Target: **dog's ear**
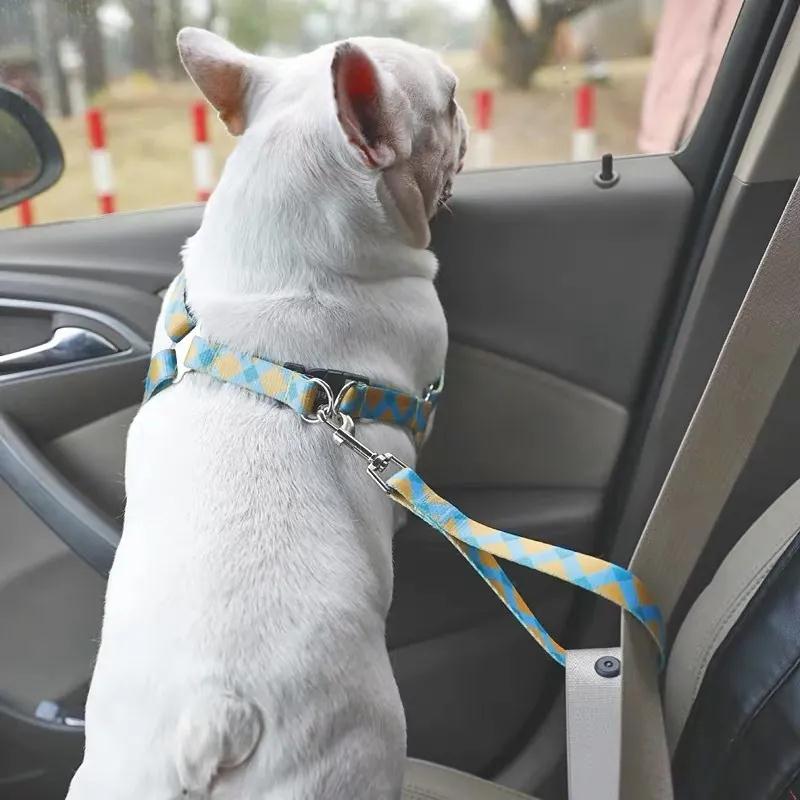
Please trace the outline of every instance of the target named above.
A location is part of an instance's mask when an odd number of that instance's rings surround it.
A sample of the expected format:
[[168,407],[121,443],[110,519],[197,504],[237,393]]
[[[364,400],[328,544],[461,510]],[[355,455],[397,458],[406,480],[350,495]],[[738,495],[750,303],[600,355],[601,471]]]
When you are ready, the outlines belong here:
[[376,169],[386,169],[394,163],[397,154],[393,144],[394,134],[391,123],[391,116],[387,108],[387,96],[378,67],[364,50],[354,42],[346,41],[337,45],[331,67],[334,95],[338,119],[349,142],[357,149],[365,164]]
[[232,135],[242,134],[246,124],[246,112],[245,103],[251,68],[255,57],[240,50],[231,43],[209,31],[187,26],[178,33],[177,44],[181,60],[189,76],[216,110]]
[[333,88],[338,118],[347,139],[355,148],[367,166],[381,171],[382,180],[379,184],[379,192],[388,191],[388,199],[399,215],[399,220],[408,231],[408,240],[413,246],[423,248],[429,244],[430,234],[426,204],[422,191],[421,174],[435,170],[435,166],[427,165],[422,157],[415,159],[412,150],[412,133],[403,105],[392,92],[391,76],[385,76],[363,48],[350,40],[337,45],[332,63]]

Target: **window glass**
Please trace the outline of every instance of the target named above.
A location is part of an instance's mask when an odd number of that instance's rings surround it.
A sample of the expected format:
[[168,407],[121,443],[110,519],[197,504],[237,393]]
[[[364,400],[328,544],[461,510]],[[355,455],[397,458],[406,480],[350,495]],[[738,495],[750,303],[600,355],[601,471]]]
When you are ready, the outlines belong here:
[[708,95],[743,0],[0,0],[0,81],[24,93],[47,114],[62,143],[67,163],[60,183],[22,209],[0,212],[0,227],[157,207],[205,198],[234,142],[199,102],[198,93],[184,75],[174,47],[175,33],[184,25],[207,26],[253,52],[287,57],[329,41],[363,33],[397,36],[437,49],[460,77],[459,98],[474,130],[467,169],[592,159],[607,151],[619,154],[673,152],[689,137]]

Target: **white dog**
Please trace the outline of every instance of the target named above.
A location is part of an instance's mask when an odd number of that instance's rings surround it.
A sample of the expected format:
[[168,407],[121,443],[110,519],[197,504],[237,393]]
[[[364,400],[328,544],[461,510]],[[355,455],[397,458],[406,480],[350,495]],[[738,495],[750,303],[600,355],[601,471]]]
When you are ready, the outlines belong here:
[[[144,405],[129,430],[126,472],[127,508],[123,535],[108,585],[102,639],[87,705],[85,758],[70,787],[69,800],[166,800],[188,796],[250,800],[394,800],[400,796],[405,754],[405,720],[385,645],[385,620],[392,592],[392,505],[369,479],[363,462],[335,444],[325,425],[307,425],[291,409],[204,375],[192,373]],[[417,395],[444,370],[446,322],[432,283],[438,264],[429,251],[429,220],[448,195],[465,153],[466,122],[453,97],[456,79],[432,52],[394,39],[355,38],[286,60],[256,57],[205,31],[185,28],[177,39],[185,67],[233,134],[242,136],[204,213],[202,225],[183,250],[188,299],[203,337],[276,361],[342,369]],[[366,422],[356,432],[373,450],[392,452],[411,465],[416,458],[412,440],[402,428]],[[160,319],[154,349],[166,341]]]

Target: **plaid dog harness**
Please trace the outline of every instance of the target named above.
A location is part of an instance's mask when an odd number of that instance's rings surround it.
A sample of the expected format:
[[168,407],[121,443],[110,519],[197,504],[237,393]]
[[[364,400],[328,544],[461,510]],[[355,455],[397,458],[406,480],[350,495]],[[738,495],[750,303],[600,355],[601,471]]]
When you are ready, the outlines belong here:
[[[391,423],[407,429],[418,442],[423,438],[430,417],[438,402],[443,386],[443,378],[428,386],[421,398],[392,388],[370,384],[367,378],[337,370],[319,369],[307,370],[299,364],[278,364],[257,356],[237,351],[223,344],[213,343],[195,334],[184,359],[184,370],[206,374],[223,382],[235,384],[258,395],[269,397],[290,408],[305,418],[314,412],[320,404],[323,383],[329,387],[338,382],[337,408],[350,418]],[[174,283],[165,307],[165,329],[174,346],[184,339],[195,329],[197,323],[187,304],[185,276],[181,273]],[[156,352],[151,359],[145,383],[144,402],[175,382],[179,374],[175,346]]]
[[[419,442],[444,387],[441,379],[418,398],[390,388],[371,385],[366,378],[332,370],[307,370],[295,364],[280,365],[252,355],[241,353],[221,344],[213,344],[195,334],[184,360],[185,370],[203,373],[275,400],[293,409],[305,422],[322,423],[333,431],[334,439],[366,460],[368,473],[392,500],[399,503],[443,535],[467,560],[531,636],[558,664],[565,665],[566,651],[547,631],[530,609],[496,559],[500,558],[557,578],[609,600],[643,624],[658,647],[663,665],[665,653],[665,630],[661,614],[640,580],[628,570],[596,557],[502,531],[475,522],[429,488],[416,472],[390,453],[377,454],[356,438],[354,418],[383,421],[407,428]],[[176,282],[166,308],[166,330],[174,345],[182,341],[197,325],[185,301],[185,280],[182,274]],[[153,355],[145,385],[145,401],[176,381],[179,370],[174,346]],[[383,478],[390,465],[398,468],[391,477]],[[341,386],[331,387],[333,378],[340,380]]]

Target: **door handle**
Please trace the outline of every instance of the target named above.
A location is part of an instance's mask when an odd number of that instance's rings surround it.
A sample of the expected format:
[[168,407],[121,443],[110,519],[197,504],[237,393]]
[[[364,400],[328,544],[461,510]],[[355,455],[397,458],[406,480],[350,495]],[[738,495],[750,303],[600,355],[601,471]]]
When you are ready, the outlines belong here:
[[0,356],[0,376],[21,373],[33,370],[75,363],[104,356],[112,355],[119,352],[118,348],[101,335],[84,328],[72,326],[64,326],[54,330],[49,341],[18,351]]

